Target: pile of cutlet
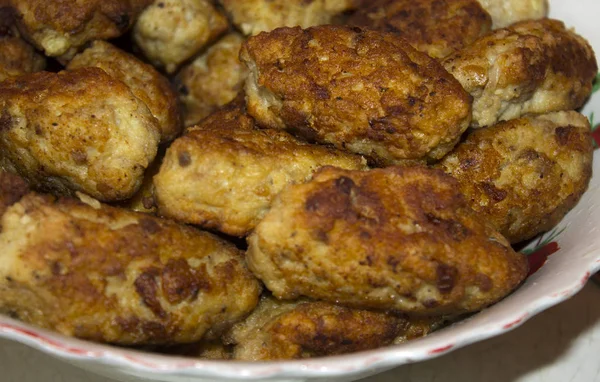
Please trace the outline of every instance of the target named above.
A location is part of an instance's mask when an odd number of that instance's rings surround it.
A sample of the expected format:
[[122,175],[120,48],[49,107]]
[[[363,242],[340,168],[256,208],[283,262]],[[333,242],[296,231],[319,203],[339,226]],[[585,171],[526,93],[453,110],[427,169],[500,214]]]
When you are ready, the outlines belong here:
[[544,0],[80,0],[1,0],[0,5],[0,313],[46,329],[92,341],[209,359],[268,360],[329,356],[397,344],[421,337],[496,303],[514,291],[528,275],[527,258],[515,246],[555,226],[584,194],[592,173],[592,144],[589,121],[577,111],[590,95],[598,67],[589,42],[559,21],[547,18],[548,6]]

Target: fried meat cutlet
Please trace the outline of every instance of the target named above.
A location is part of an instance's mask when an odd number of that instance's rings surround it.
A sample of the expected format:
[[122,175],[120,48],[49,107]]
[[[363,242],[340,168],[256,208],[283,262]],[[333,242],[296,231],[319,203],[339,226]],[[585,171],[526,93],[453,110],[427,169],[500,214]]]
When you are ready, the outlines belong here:
[[244,39],[240,34],[233,32],[227,34],[189,64],[182,67],[176,78],[179,97],[184,107],[185,119],[185,126],[191,126],[199,122],[220,107],[234,100],[242,89],[248,72],[246,67],[239,61],[239,52]]
[[236,324],[225,336],[225,342],[233,345],[233,359],[248,361],[261,361],[306,358],[342,354],[372,349],[392,344],[397,337],[406,340],[421,337],[429,333],[440,319],[415,319],[411,320],[396,315],[366,310],[354,309],[328,303],[303,300],[295,301],[280,301],[270,297],[263,297],[258,306],[247,319]]
[[240,57],[251,70],[245,86],[248,103],[248,112],[260,124],[270,128],[285,129],[309,139],[364,155],[377,165],[387,165],[438,159],[452,149],[471,120],[471,99],[461,86],[437,61],[412,47],[404,40],[394,34],[341,26],[321,26],[306,29],[296,28],[282,28],[250,38],[243,44]]
[[155,66],[162,67],[169,73],[174,73],[181,64],[198,53],[206,46],[227,30],[228,24],[226,17],[217,10],[211,0],[155,0],[140,16],[133,28],[133,38],[135,42],[145,55]]
[[463,194],[477,213],[489,222],[513,244],[530,238],[555,226],[578,201],[586,189],[592,174],[593,147],[588,119],[574,110],[527,117],[501,122],[493,126],[473,132],[437,165],[458,180]]
[[234,25],[246,35],[255,35],[264,31],[269,31],[281,27],[290,27],[299,26],[304,28],[331,23],[336,15],[354,8],[356,0],[313,0],[309,1],[303,0],[218,0],[230,16]]
[[473,97],[473,117],[471,126],[475,128],[492,125],[499,121],[513,119],[528,113],[544,114],[555,111],[572,110],[582,106],[591,93],[592,82],[597,73],[598,68],[594,53],[587,41],[571,30],[567,29],[562,22],[545,18],[544,20],[520,22],[504,29],[497,30],[446,58],[442,63],[446,68]]
[[3,167],[24,176],[35,188],[66,194],[81,191],[103,201],[115,201],[131,197],[141,185],[144,171],[155,157],[160,137],[158,124],[145,104],[137,98],[125,84],[98,68],[82,68],[58,73],[40,72],[0,82],[0,156]]
[[73,58],[67,66],[67,70],[71,70],[84,67],[97,67],[103,70],[108,74],[126,84],[134,95],[146,104],[158,123],[161,133],[161,142],[167,142],[173,140],[182,131],[182,119],[178,103],[177,96],[166,77],[157,72],[152,66],[144,63],[132,55],[121,50],[106,41],[95,41],[91,46]]
[[325,147],[305,143],[282,131],[257,128],[254,120],[245,113],[242,105],[237,101],[210,116],[199,125],[191,128],[181,137],[174,141],[168,150],[159,172],[154,178],[155,198],[160,214],[187,223],[195,224],[236,236],[243,236],[250,232],[268,210],[272,200],[286,185],[306,181],[320,166],[329,165],[350,169],[366,169],[366,163],[362,157]]
[[43,70],[46,65],[46,61],[45,57],[37,52],[33,47],[20,37],[20,34],[17,29],[15,23],[17,15],[15,10],[0,1],[0,82],[8,78],[14,77]]
[[292,299],[303,296],[364,309],[394,310],[417,316],[452,315],[477,311],[498,301],[512,291],[527,276],[526,256],[513,251],[506,239],[472,210],[459,190],[458,182],[441,171],[418,167],[392,167],[367,171],[351,171],[325,167],[315,174],[312,179],[304,184],[289,186],[277,196],[269,211],[248,239],[247,265],[278,299]]
[[152,0],[8,0],[17,11],[19,15],[18,26],[24,37],[48,56],[57,57],[61,60],[68,60],[74,56],[80,48],[88,42],[95,40],[115,38],[126,32],[136,19],[142,10],[150,4]]
[[436,59],[441,59],[469,44],[490,31],[492,22],[490,15],[486,12],[476,0],[378,0],[365,2],[365,6],[361,8],[348,19],[347,24],[395,33],[407,40],[414,48],[427,54]]
[[0,312],[37,326],[84,339],[124,345],[150,345],[194,342],[203,338],[208,331],[219,333],[249,314],[257,304],[261,288],[259,283],[246,267],[242,253],[232,245],[210,234],[169,221],[104,205],[89,197],[78,200],[31,193],[24,194],[15,202],[15,188],[4,182],[4,175],[0,175],[0,207],[5,199],[12,202],[0,217]]

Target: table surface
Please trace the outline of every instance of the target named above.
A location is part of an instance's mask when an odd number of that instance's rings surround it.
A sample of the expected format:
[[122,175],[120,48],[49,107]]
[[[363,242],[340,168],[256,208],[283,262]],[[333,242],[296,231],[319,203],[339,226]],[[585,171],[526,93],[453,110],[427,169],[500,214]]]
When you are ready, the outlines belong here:
[[[429,361],[401,367],[362,381],[367,382],[436,382],[451,381],[522,382],[581,382],[600,381],[600,363],[598,357],[600,353],[600,287],[590,281],[581,292],[571,299],[533,318],[520,327],[502,336],[481,342]],[[115,382],[109,379],[94,375],[22,345],[0,339],[0,380],[8,382]]]

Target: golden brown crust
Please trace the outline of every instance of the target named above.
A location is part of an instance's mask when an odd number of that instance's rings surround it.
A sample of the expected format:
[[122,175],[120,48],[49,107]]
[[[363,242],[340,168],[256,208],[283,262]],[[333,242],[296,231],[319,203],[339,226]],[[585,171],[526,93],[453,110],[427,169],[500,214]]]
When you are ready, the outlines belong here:
[[141,184],[144,171],[156,155],[159,133],[156,121],[144,103],[134,96],[125,84],[113,78],[98,68],[83,68],[59,73],[41,72],[0,82],[0,156],[36,187],[66,194],[74,190],[82,191],[102,200],[120,200],[130,197]]
[[332,23],[334,17],[340,13],[354,8],[355,0],[238,0],[218,0],[230,16],[234,25],[246,35],[255,35],[264,31],[269,31],[281,27],[290,27],[299,26],[303,28]]
[[404,38],[416,49],[426,53],[435,59],[441,59],[469,44],[490,31],[492,22],[490,15],[486,12],[476,0],[377,0],[369,2],[349,18],[348,24],[394,33]]
[[474,97],[472,127],[481,127],[491,125],[499,121],[513,119],[528,113],[542,114],[555,111],[576,109],[582,105],[590,94],[592,87],[592,82],[598,71],[597,63],[592,49],[586,40],[566,28],[562,22],[545,18],[544,20],[520,22],[504,29],[498,30],[445,59],[443,63],[447,70],[454,75],[468,92]]
[[588,119],[575,111],[553,113],[535,117],[525,117],[500,123],[474,132],[452,152],[437,165],[458,180],[462,191],[477,213],[492,224],[513,244],[530,238],[553,227],[577,202],[586,189],[592,173],[592,156],[593,148]]
[[199,125],[188,129],[185,135],[177,139],[168,150],[158,175],[154,177],[155,197],[161,214],[183,222],[196,224],[236,236],[244,236],[253,229],[267,211],[273,198],[288,184],[306,181],[320,166],[331,165],[349,169],[365,169],[366,164],[363,158],[326,147],[307,144],[282,131],[259,129],[252,118],[247,115],[238,100],[210,116]]
[[491,15],[494,29],[503,28],[517,22],[527,20],[540,19],[548,16],[548,0],[478,0],[486,11]]
[[168,221],[103,205],[87,197],[86,204],[73,199],[62,199],[30,193],[7,209],[1,218],[0,247],[0,312],[9,314],[34,325],[58,331],[63,334],[97,341],[130,345],[183,343],[198,341],[209,330],[224,330],[247,315],[257,304],[261,287],[246,267],[241,253],[232,245],[212,235]]
[[247,256],[249,267],[278,298],[291,299],[302,295],[359,308],[391,309],[418,315],[457,314],[479,310],[503,298],[523,280],[527,272],[527,264],[524,256],[513,251],[506,240],[468,207],[456,181],[442,172],[421,167],[392,167],[364,172],[343,170],[326,167],[317,172],[309,182],[301,185],[288,186],[274,201],[270,210],[249,238]]
[[69,60],[86,42],[98,39],[107,39],[117,37],[127,31],[141,11],[150,4],[152,0],[84,0],[75,2],[71,0],[10,0],[11,4],[20,13],[19,28],[24,36],[47,55]]
[[377,348],[391,344],[398,335],[410,331],[410,322],[403,318],[380,312],[352,309],[324,302],[298,301],[291,302],[279,301],[271,297],[263,297],[258,306],[247,319],[235,325],[225,337],[226,342],[235,345],[232,359],[248,361],[259,361],[306,358],[342,354]]
[[205,52],[188,65],[184,66],[178,74],[176,80],[180,99],[185,108],[185,126],[191,126],[199,122],[217,109],[233,100],[242,89],[248,70],[239,60],[239,52],[244,39],[240,34],[233,32],[226,35],[213,45]]
[[149,60],[156,66],[163,67],[169,73],[174,73],[179,65],[199,52],[206,46],[227,30],[228,24],[226,17],[217,10],[211,0],[155,0],[140,16],[133,29],[133,39]]
[[135,57],[104,41],[95,41],[90,47],[74,57],[67,66],[67,70],[71,70],[84,67],[96,67],[100,68],[113,77],[125,83],[136,97],[143,101],[157,120],[161,133],[161,142],[167,142],[173,140],[182,131],[182,120],[176,94],[167,79],[158,72],[150,65],[144,63]]
[[286,129],[309,138],[362,154],[383,165],[440,158],[454,146],[470,121],[470,98],[457,81],[444,70],[438,62],[413,48],[402,39],[392,34],[339,26],[321,26],[303,30],[299,28],[281,28],[249,38],[242,48],[240,57],[251,69],[246,85],[248,111],[259,123],[271,128]]

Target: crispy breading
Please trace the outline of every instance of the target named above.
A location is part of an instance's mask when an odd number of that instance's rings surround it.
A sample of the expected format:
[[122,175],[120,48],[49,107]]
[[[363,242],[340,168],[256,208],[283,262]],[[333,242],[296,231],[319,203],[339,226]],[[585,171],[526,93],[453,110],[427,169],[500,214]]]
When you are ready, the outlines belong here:
[[154,178],[155,196],[160,214],[182,221],[221,231],[230,235],[243,236],[250,232],[266,213],[272,200],[286,185],[306,181],[320,166],[331,165],[349,169],[366,169],[366,161],[361,157],[330,148],[305,143],[282,131],[259,129],[252,118],[247,115],[241,104],[237,101],[206,118],[200,125],[188,129],[185,135],[175,140],[168,150],[159,172]]
[[494,124],[499,121],[517,118],[527,113],[545,113],[580,108],[591,93],[592,82],[597,73],[598,68],[594,53],[587,41],[572,31],[565,28],[563,23],[557,20],[545,19],[537,21],[528,21],[515,24],[508,28],[497,30],[445,59],[443,63],[447,70],[455,76],[463,86],[474,98],[472,127],[482,127]]
[[574,111],[552,113],[535,117],[525,117],[504,122],[472,133],[438,164],[437,166],[457,179],[465,196],[477,213],[491,223],[513,244],[530,238],[555,226],[578,201],[586,189],[592,174],[593,148],[588,118]]
[[95,41],[90,47],[74,57],[67,66],[67,70],[71,70],[84,67],[96,67],[100,68],[113,77],[125,83],[136,97],[143,101],[157,120],[161,133],[161,142],[172,141],[182,131],[182,120],[176,95],[168,80],[150,65],[144,63],[135,57],[104,41]]
[[156,66],[164,67],[168,73],[174,73],[179,65],[201,51],[206,46],[227,30],[228,24],[226,17],[217,10],[211,0],[155,0],[140,16],[133,28],[133,39],[149,60]]
[[191,126],[199,122],[220,107],[232,101],[242,89],[248,70],[239,60],[239,52],[244,39],[240,34],[233,32],[226,35],[188,65],[184,66],[178,74],[176,80],[180,99],[185,108],[185,126]]
[[281,27],[290,27],[299,26],[303,28],[331,23],[335,16],[345,11],[355,8],[355,0],[313,0],[309,1],[303,0],[218,0],[229,14],[234,25],[246,35],[255,35],[264,31],[269,31]]
[[25,41],[21,39],[15,25],[16,12],[11,8],[0,2],[0,82],[8,78],[14,77],[43,70],[47,64],[44,56],[36,52],[34,48]]
[[67,194],[73,191],[82,191],[104,201],[121,200],[132,196],[140,186],[144,171],[156,155],[159,138],[159,129],[156,121],[144,103],[134,96],[128,87],[99,68],[84,68],[60,73],[41,72],[0,82],[0,156],[3,162],[8,162],[11,166],[5,166],[17,171],[37,188]]
[[288,187],[278,195],[269,211],[248,239],[249,246],[247,256],[249,267],[279,299],[291,299],[304,296],[360,308],[392,310],[418,315],[458,314],[476,311],[496,302],[514,289],[527,275],[527,262],[525,256],[514,252],[507,241],[486,222],[470,209],[459,189],[459,183],[441,171],[418,167],[392,167],[367,171],[350,171],[326,167],[317,172],[308,183]]
[[248,103],[248,112],[261,124],[270,128],[285,129],[310,139],[367,156],[378,165],[385,165],[428,160],[440,158],[453,148],[470,122],[470,98],[460,85],[437,61],[423,53],[417,51],[401,38],[393,34],[340,26],[321,26],[303,30],[299,28],[282,28],[250,38],[243,44],[240,57],[251,70],[245,86]]
[[505,27],[517,22],[527,20],[540,19],[548,16],[548,0],[478,0],[484,9],[491,15],[493,22],[493,26],[495,29]]
[[492,22],[490,15],[486,12],[476,0],[378,0],[369,1],[348,19],[347,24],[395,33],[405,39],[416,49],[426,53],[435,59],[441,59],[469,44],[490,31]]
[[73,199],[59,199],[30,192],[10,206],[1,217],[0,249],[0,312],[40,327],[54,330],[63,334],[96,341],[127,345],[185,343],[200,340],[208,330],[222,331],[251,312],[257,303],[261,288],[259,283],[247,269],[242,253],[232,245],[210,234],[168,221],[103,205],[88,197],[86,203]]
[[373,311],[353,309],[328,303],[303,300],[297,301],[279,301],[271,297],[262,297],[258,306],[247,319],[236,324],[224,337],[226,343],[234,344],[233,359],[247,361],[259,361],[306,358],[349,353],[377,348],[391,344],[399,336],[411,339],[426,335],[432,327],[415,320],[415,325],[409,320],[400,316]]
[[81,46],[90,41],[118,37],[128,30],[142,10],[150,4],[152,0],[9,0],[13,7],[18,11],[20,16],[18,26],[23,35],[39,49],[44,51],[46,55],[65,60],[71,59]]

